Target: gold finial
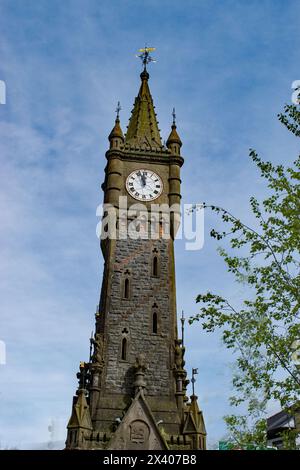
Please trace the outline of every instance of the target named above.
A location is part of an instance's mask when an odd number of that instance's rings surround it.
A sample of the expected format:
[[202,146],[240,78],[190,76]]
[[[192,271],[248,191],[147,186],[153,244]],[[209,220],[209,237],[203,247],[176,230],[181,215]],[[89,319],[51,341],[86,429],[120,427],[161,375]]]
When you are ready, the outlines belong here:
[[153,62],[157,62],[151,57],[150,53],[154,51],[157,48],[151,47],[144,46],[146,47],[139,49],[140,54],[139,54],[135,56],[141,59],[144,66],[144,70],[146,70],[146,67],[148,63]]

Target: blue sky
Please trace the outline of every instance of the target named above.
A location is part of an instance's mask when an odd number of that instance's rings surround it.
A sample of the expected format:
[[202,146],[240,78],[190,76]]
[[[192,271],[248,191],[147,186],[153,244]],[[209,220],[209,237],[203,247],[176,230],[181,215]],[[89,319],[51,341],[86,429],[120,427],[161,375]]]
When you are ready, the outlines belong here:
[[[0,106],[0,208],[1,212],[0,279],[0,339],[7,344],[7,366],[0,365],[0,443],[11,446],[42,441],[49,439],[48,426],[53,418],[61,424],[59,439],[64,439],[64,428],[70,413],[72,396],[76,385],[75,375],[80,360],[86,360],[88,355],[88,338],[93,327],[93,316],[99,295],[103,264],[95,232],[97,222],[96,207],[102,201],[101,186],[109,133],[113,124],[117,100],[121,101],[121,123],[124,131],[139,85],[140,65],[135,57],[137,49],[145,44],[156,47],[156,63],[151,66],[150,86],[158,115],[162,137],[166,140],[170,128],[172,107],[176,107],[178,130],[183,142],[183,200],[187,203],[206,201],[221,204],[249,222],[248,199],[253,193],[262,198],[266,190],[248,157],[248,149],[253,146],[263,158],[289,163],[297,156],[297,142],[278,122],[276,116],[285,103],[291,103],[291,83],[299,78],[299,27],[300,5],[297,1],[273,1],[136,0],[64,0],[1,0],[0,7],[0,80],[5,80],[7,88],[7,103]],[[222,416],[228,412],[232,357],[224,349],[217,335],[209,337],[195,325],[187,329],[187,368],[199,367],[196,389],[205,416],[210,443],[218,440],[225,432]],[[204,247],[198,253],[186,251],[181,240],[176,245],[176,265],[178,312],[183,308],[189,315],[197,312],[196,295],[209,289],[228,296],[238,303],[243,294],[243,288],[234,284],[216,252],[217,244],[206,235]],[[208,213],[205,220],[207,234],[214,221]]]

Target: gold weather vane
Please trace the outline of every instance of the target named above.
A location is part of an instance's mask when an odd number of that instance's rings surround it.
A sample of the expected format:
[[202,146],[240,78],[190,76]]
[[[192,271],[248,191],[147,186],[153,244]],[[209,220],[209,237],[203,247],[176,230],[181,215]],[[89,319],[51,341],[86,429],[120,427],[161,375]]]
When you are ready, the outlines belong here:
[[151,57],[150,53],[156,50],[157,49],[153,47],[149,47],[145,46],[144,48],[139,49],[140,54],[139,54],[135,56],[141,59],[144,66],[144,70],[146,70],[146,67],[148,63],[153,62],[157,62]]

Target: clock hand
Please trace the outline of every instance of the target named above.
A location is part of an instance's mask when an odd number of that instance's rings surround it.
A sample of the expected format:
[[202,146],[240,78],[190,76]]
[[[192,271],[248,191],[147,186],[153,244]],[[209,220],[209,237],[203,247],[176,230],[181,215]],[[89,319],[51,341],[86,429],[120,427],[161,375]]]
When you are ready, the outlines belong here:
[[146,182],[146,185],[145,185],[147,189],[151,190],[152,192],[154,189],[153,184],[152,186],[149,182],[148,185]]
[[141,177],[142,185],[145,186],[146,186],[146,176],[144,172],[142,175],[141,173]]

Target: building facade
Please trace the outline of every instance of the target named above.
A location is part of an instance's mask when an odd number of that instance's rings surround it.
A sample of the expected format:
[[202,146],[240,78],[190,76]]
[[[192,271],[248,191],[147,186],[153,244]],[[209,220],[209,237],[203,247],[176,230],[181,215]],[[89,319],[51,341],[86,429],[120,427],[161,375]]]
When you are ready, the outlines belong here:
[[[122,132],[118,111],[115,124],[109,136],[110,147],[106,154],[107,162],[103,186],[105,209],[102,226],[101,247],[104,259],[104,273],[94,336],[91,340],[91,352],[89,361],[81,363],[77,376],[79,381],[78,389],[73,399],[72,412],[68,425],[66,449],[184,449],[206,449],[206,432],[203,418],[195,395],[187,396],[188,381],[184,358],[185,348],[178,336],[177,326],[174,245],[174,240],[180,217],[180,171],[184,161],[181,155],[181,141],[176,129],[175,116],[167,142],[163,145],[149,86],[149,76],[145,63],[139,91],[135,101],[125,137]],[[111,232],[112,224],[115,229],[114,236]]]

